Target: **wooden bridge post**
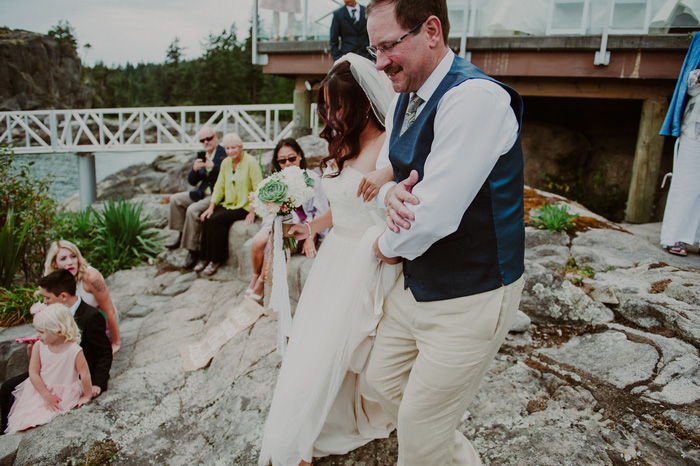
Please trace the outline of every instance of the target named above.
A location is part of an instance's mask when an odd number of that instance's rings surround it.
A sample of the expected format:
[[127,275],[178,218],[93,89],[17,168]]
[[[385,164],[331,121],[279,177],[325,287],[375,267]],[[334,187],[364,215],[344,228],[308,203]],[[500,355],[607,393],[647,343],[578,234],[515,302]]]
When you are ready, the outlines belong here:
[[632,223],[645,223],[650,221],[651,217],[661,161],[664,138],[658,134],[668,107],[668,102],[664,100],[657,100],[647,99],[643,103],[636,148],[628,197],[625,221]]
[[96,183],[95,156],[91,153],[77,153],[78,161],[79,185],[79,194],[81,210],[85,210],[91,206],[96,200]]
[[306,78],[302,77],[297,77],[296,79],[293,97],[294,109],[294,125],[292,129],[292,137],[297,138],[311,134],[311,124],[310,120],[311,110],[311,91],[307,90],[305,83]]

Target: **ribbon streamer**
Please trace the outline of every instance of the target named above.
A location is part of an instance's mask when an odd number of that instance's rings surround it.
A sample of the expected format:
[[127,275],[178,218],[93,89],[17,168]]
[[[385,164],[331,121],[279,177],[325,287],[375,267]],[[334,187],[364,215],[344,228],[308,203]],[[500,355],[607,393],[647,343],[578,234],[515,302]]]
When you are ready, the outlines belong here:
[[292,323],[291,308],[289,298],[289,292],[287,279],[286,260],[286,255],[283,249],[282,217],[278,215],[275,218],[273,224],[272,279],[272,287],[270,295],[269,307],[278,314],[278,325],[277,350],[283,358],[284,356],[287,344],[287,338],[290,336]]

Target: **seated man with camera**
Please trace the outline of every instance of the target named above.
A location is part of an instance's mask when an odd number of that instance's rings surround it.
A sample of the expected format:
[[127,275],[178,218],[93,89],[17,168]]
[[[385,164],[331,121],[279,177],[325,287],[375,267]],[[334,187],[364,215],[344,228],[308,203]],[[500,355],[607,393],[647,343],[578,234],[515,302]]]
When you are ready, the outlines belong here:
[[186,248],[189,252],[184,264],[184,268],[192,268],[197,263],[200,245],[201,223],[199,219],[201,214],[209,207],[211,193],[218,176],[221,163],[226,157],[226,153],[223,147],[218,144],[218,137],[211,127],[203,126],[199,132],[199,139],[203,146],[204,150],[199,152],[188,175],[188,183],[196,187],[196,189],[175,194],[170,197],[170,205],[169,228],[180,232],[174,242],[165,245],[169,249]]

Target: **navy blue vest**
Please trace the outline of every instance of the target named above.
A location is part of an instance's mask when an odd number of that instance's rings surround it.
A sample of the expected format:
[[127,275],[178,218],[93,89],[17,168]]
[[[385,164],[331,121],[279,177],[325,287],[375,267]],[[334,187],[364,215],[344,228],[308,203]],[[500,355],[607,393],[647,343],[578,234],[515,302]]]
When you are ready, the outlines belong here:
[[[523,160],[519,133],[516,142],[506,154],[502,155],[464,214],[457,230],[436,242],[418,258],[403,261],[404,285],[410,289],[417,301],[433,301],[467,296],[492,290],[516,281],[524,273],[524,247]],[[397,182],[405,180],[413,169],[417,170],[422,181],[425,162],[428,156],[439,158],[439,154],[429,155],[434,136],[434,122],[439,101],[448,90],[469,79],[487,79],[500,85],[511,95],[511,105],[520,126],[522,122],[522,100],[519,94],[511,88],[494,80],[466,60],[455,57],[452,67],[411,126],[403,135],[399,135],[409,98],[408,94],[401,94],[398,99],[390,138],[389,155]]]

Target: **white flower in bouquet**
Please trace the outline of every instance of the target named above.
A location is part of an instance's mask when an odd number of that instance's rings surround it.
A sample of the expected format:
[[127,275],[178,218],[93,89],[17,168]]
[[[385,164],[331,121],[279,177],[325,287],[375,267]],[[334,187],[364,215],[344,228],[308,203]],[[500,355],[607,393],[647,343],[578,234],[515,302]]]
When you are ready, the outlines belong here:
[[301,206],[314,195],[313,185],[313,181],[308,175],[305,170],[295,166],[291,166],[284,169],[281,173],[288,187],[288,192],[289,206],[295,208]]
[[249,198],[256,213],[260,215],[290,215],[294,209],[302,205],[314,195],[313,181],[304,170],[292,165],[279,172],[274,173],[260,182],[255,192],[251,193]]

